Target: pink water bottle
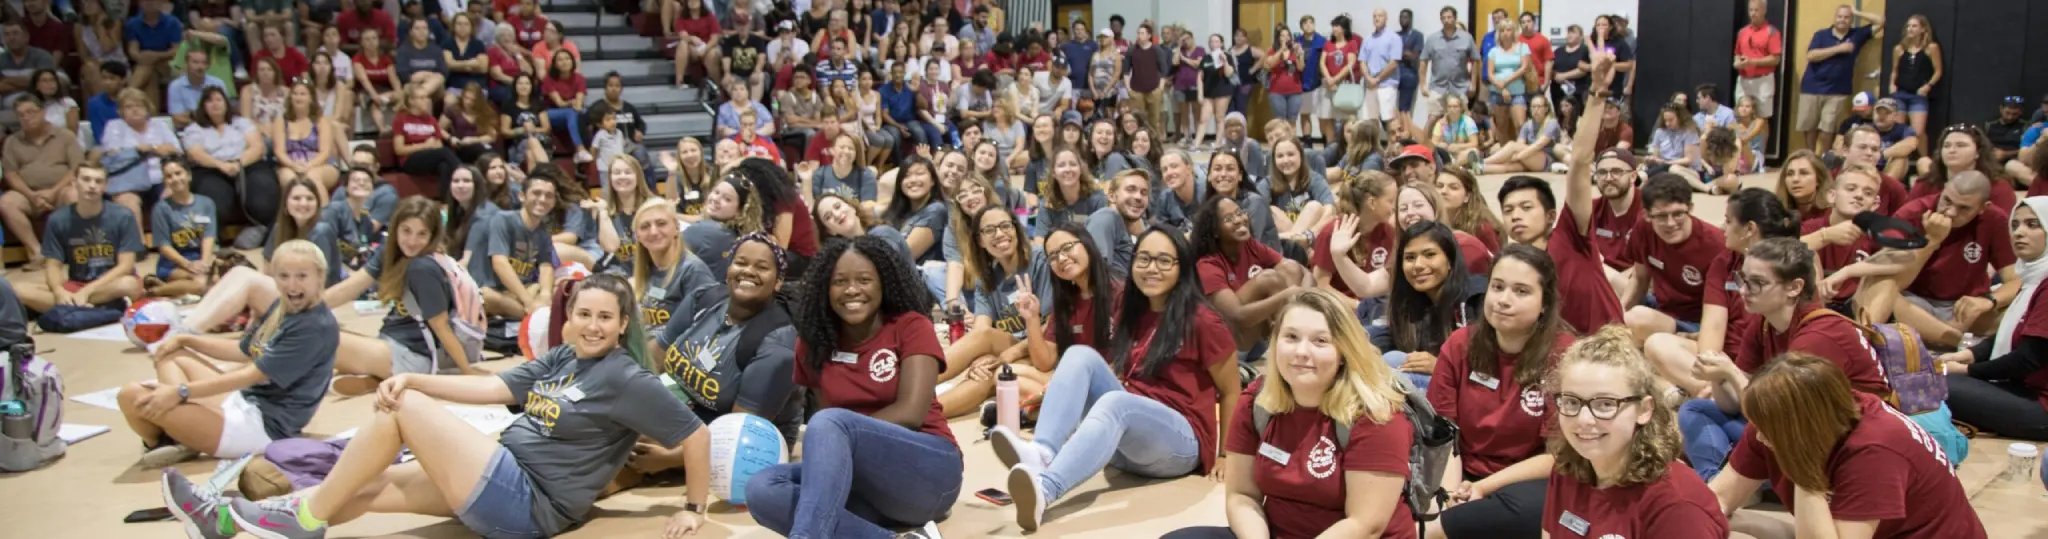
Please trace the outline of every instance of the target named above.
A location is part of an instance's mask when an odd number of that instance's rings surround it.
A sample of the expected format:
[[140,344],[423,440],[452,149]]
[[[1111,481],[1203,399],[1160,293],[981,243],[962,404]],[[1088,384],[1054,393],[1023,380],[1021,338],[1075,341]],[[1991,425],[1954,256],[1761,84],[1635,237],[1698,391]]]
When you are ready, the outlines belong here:
[[1020,432],[1020,402],[1016,376],[1011,369],[1008,364],[1003,364],[997,376],[996,382],[997,423],[1013,432]]

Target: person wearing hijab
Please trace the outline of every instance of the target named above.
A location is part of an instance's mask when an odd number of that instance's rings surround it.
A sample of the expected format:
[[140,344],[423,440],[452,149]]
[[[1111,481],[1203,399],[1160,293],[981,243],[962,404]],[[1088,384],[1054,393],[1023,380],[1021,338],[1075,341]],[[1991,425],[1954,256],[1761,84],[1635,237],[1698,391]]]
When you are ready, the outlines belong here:
[[1996,333],[1971,347],[1940,356],[1941,366],[1947,374],[1948,404],[1954,419],[2004,437],[2048,442],[2048,295],[2042,294],[2041,282],[2048,277],[2048,231],[2043,231],[2043,216],[2048,216],[2048,196],[2027,197],[2011,212],[2009,224],[2012,249],[2018,260],[2015,266],[2021,288],[2016,300],[2003,314]]

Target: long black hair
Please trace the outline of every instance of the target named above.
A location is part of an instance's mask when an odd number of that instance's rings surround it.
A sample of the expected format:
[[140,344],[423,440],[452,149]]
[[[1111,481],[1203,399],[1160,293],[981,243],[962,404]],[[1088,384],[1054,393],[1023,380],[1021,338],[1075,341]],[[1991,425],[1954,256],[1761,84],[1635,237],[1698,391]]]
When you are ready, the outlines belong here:
[[745,177],[751,185],[754,193],[761,205],[758,209],[761,218],[760,229],[773,233],[777,218],[792,201],[798,200],[798,194],[790,174],[783,168],[764,158],[753,157],[743,159],[734,165],[731,173]]
[[[1054,227],[1047,236],[1049,242],[1051,235],[1064,232],[1072,236],[1088,260],[1088,266],[1083,276],[1094,297],[1083,299],[1078,284],[1057,278],[1051,279],[1052,326],[1056,350],[1064,350],[1074,344],[1072,332],[1059,329],[1071,327],[1071,307],[1085,301],[1091,306],[1090,341],[1099,346],[1110,342],[1111,320],[1115,287],[1121,284],[1112,280],[1108,261],[1100,255],[1096,245],[1083,224],[1069,221]],[[1047,252],[1048,259],[1054,254]]]
[[1746,188],[1739,191],[1728,200],[1728,207],[1736,221],[1740,223],[1755,224],[1759,233],[1758,240],[1783,237],[1798,237],[1800,228],[1800,224],[1797,218],[1772,191],[1759,188]]
[[886,242],[873,236],[861,236],[842,241],[828,242],[799,284],[800,291],[790,303],[792,316],[799,337],[807,346],[803,357],[797,358],[814,371],[821,369],[837,350],[841,328],[845,323],[831,307],[829,293],[833,273],[840,258],[850,253],[865,257],[875,266],[881,287],[877,317],[886,318],[908,313],[923,313],[933,303],[921,277],[902,254]]
[[461,254],[465,251],[475,218],[481,211],[481,204],[490,203],[490,187],[482,172],[475,167],[466,165],[457,167],[456,171],[465,171],[471,176],[473,188],[472,193],[468,200],[458,200],[454,197],[452,188],[442,194],[446,214],[444,227],[450,232],[445,237],[444,252]]
[[[900,167],[895,184],[895,192],[881,217],[892,227],[902,229],[909,218],[917,213],[927,203],[946,200],[936,167],[930,160],[919,157],[912,157]],[[924,201],[916,207],[911,206],[912,202],[903,192],[903,182],[913,168],[921,168],[926,172],[928,180],[931,184]]]
[[[1468,291],[1469,272],[1453,233],[1449,227],[1436,221],[1421,221],[1400,232],[1392,258],[1392,288],[1388,299],[1387,322],[1396,349],[1412,351],[1422,348],[1424,342],[1442,342],[1459,324],[1456,318],[1461,314]],[[1432,302],[1429,295],[1416,289],[1405,276],[1406,249],[1416,241],[1434,243],[1448,260],[1449,267],[1439,284],[1437,300]],[[1421,335],[1425,328],[1435,331],[1437,335]],[[1420,322],[1426,319],[1431,321],[1426,326]]]
[[1175,285],[1168,291],[1164,310],[1159,315],[1142,361],[1130,358],[1139,336],[1132,334],[1142,316],[1150,314],[1150,303],[1132,279],[1126,279],[1122,296],[1124,300],[1115,320],[1110,350],[1115,372],[1119,374],[1131,372],[1131,362],[1139,361],[1137,376],[1148,379],[1155,378],[1178,354],[1192,334],[1190,329],[1198,311],[1209,307],[1202,293],[1191,248],[1178,229],[1155,224],[1138,236],[1140,244],[1154,235],[1162,235],[1172,243],[1178,263],[1175,270],[1178,276]]

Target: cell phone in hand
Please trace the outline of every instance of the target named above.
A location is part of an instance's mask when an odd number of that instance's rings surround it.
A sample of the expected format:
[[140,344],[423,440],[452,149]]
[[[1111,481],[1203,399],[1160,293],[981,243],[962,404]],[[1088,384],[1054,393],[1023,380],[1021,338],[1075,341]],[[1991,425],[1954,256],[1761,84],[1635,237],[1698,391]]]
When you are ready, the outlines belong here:
[[124,523],[133,523],[167,521],[174,519],[170,509],[166,507],[139,510],[132,512],[124,518]]
[[1011,496],[1002,490],[994,488],[989,488],[975,492],[977,497],[997,506],[1010,506],[1013,502]]

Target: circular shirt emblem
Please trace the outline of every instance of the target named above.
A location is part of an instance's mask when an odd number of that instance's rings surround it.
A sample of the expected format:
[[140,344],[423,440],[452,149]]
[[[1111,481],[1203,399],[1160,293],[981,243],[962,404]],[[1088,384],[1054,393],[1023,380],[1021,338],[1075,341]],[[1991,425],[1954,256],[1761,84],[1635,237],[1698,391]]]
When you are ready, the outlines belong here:
[[897,373],[898,356],[892,350],[885,349],[876,352],[872,355],[868,368],[871,379],[876,382],[888,382],[894,379]]
[[1246,273],[1245,280],[1248,281],[1257,276],[1266,269],[1263,267],[1254,265],[1247,269]]
[[1978,243],[1973,241],[1966,244],[1963,250],[1964,259],[1968,262],[1973,264],[1981,262],[1983,252],[1983,247]]
[[1521,394],[1520,404],[1523,411],[1532,417],[1541,416],[1545,408],[1545,399],[1541,391],[1535,388],[1524,388]]
[[1337,467],[1336,454],[1336,447],[1333,441],[1327,437],[1320,437],[1317,443],[1312,449],[1305,464],[1309,474],[1318,479],[1324,479],[1330,477],[1335,471]]
[[1695,266],[1687,265],[1682,268],[1682,278],[1685,283],[1692,286],[1700,286],[1703,282],[1703,276],[1701,271]]
[[1386,263],[1388,255],[1388,250],[1384,247],[1376,247],[1371,254],[1371,263],[1375,268],[1379,267],[1383,267]]

